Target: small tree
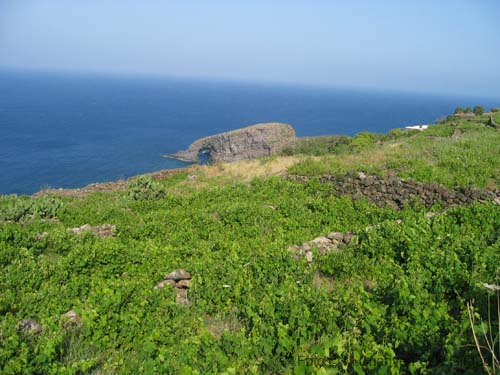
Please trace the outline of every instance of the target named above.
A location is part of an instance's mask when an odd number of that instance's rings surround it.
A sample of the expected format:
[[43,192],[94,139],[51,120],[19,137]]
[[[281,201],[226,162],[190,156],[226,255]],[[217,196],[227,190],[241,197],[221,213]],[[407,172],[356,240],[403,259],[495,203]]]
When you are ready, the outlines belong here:
[[472,108],[469,106],[464,108],[464,113],[470,113],[472,112]]
[[464,109],[461,107],[457,107],[454,112],[454,114],[462,114],[464,113]]
[[497,113],[495,112],[500,112],[500,108],[498,107],[494,107],[496,108],[492,108],[491,111],[492,112]]
[[482,115],[484,112],[484,107],[482,106],[476,105],[473,110],[474,114],[477,115]]

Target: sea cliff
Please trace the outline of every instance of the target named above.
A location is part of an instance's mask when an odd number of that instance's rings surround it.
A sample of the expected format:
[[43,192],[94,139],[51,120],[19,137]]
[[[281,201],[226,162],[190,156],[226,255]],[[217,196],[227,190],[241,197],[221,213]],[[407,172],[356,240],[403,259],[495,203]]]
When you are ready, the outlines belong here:
[[262,123],[243,128],[210,136],[200,139],[191,144],[188,149],[168,156],[187,161],[205,163],[222,161],[229,162],[247,159],[253,159],[258,157],[275,155],[289,146],[297,139],[293,127],[287,124],[279,123]]

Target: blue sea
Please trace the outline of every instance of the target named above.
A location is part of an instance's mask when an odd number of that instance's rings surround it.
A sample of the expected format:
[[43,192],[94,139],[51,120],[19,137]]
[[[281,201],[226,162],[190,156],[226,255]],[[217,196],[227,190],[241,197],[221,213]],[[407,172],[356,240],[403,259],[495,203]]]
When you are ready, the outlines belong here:
[[488,108],[500,104],[494,100],[352,89],[170,78],[50,73],[2,70],[0,76],[0,194],[31,194],[45,187],[66,188],[80,187],[90,183],[114,180],[152,171],[185,166],[185,163],[161,156],[185,148],[192,142],[201,137],[261,122],[284,122],[293,125],[299,137],[329,134],[343,134],[352,135],[360,131],[385,132],[393,128],[414,124],[427,123],[452,112],[456,106],[481,104]]

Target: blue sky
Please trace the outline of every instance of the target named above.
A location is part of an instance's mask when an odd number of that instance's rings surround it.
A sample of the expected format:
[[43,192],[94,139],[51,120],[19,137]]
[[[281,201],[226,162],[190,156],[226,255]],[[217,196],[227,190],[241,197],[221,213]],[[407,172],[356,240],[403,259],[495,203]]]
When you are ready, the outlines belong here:
[[345,1],[253,0],[249,1],[195,0],[84,0],[0,0],[0,67],[152,74],[314,84],[447,93],[500,97],[500,0],[440,0],[397,1],[353,0]]

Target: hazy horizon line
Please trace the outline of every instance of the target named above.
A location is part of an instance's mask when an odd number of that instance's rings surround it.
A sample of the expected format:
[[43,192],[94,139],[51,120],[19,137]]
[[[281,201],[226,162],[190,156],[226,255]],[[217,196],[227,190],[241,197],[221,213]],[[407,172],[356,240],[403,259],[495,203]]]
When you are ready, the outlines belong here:
[[264,80],[233,76],[216,76],[177,74],[162,72],[128,71],[119,71],[88,69],[79,69],[48,67],[40,67],[12,65],[4,65],[0,64],[0,71],[24,73],[54,74],[59,75],[102,76],[113,79],[145,79],[150,80],[154,79],[195,81],[202,82],[206,81],[211,82],[218,82],[228,84],[242,84],[263,86],[284,87],[290,87],[308,89],[359,91],[413,95],[429,95],[438,97],[442,97],[462,99],[474,99],[499,100],[500,106],[500,96],[494,96],[460,93],[434,90],[430,91],[416,89],[414,90],[382,86],[335,84],[330,82],[326,83],[285,80]]

